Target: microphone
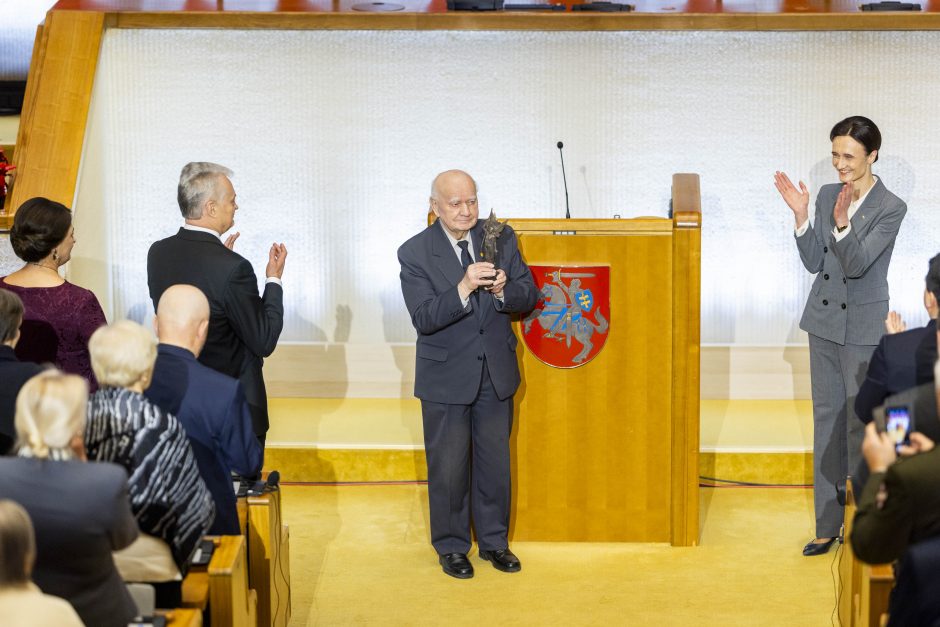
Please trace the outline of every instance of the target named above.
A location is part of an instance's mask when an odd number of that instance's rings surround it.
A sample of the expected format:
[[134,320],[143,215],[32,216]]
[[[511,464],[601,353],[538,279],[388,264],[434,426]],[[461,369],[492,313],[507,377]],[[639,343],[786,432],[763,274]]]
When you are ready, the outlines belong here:
[[570,209],[567,185],[565,171],[563,155],[563,149],[562,151],[564,145],[562,141],[558,141],[557,146],[560,155],[564,186],[565,190],[566,208],[566,214],[565,218],[570,220]]

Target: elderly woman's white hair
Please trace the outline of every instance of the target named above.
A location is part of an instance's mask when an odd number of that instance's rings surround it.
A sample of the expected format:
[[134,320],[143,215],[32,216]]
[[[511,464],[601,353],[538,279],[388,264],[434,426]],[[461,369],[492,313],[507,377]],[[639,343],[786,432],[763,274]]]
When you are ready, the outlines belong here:
[[70,459],[75,455],[71,444],[76,437],[81,438],[85,425],[87,396],[87,383],[82,377],[65,374],[53,369],[41,373],[27,381],[18,393],[14,423],[17,436],[16,450],[20,456],[44,459]]
[[92,334],[88,344],[92,367],[99,385],[128,388],[139,382],[145,382],[144,389],[149,383],[157,353],[157,342],[152,332],[139,324],[129,320],[121,320],[113,324],[101,327]]

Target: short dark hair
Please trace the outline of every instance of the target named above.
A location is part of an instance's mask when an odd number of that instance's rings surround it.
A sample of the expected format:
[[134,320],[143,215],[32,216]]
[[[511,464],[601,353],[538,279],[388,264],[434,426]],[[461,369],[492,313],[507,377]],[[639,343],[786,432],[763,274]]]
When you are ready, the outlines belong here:
[[3,499],[0,503],[0,588],[28,584],[36,553],[35,537],[32,523],[26,510],[14,501]]
[[5,289],[0,289],[0,343],[4,343],[13,339],[16,335],[22,321],[24,310],[24,306],[20,298],[14,293]]
[[10,232],[10,242],[16,256],[27,262],[37,262],[47,257],[67,236],[72,223],[72,213],[67,207],[60,203],[41,197],[35,197],[24,202],[15,213],[13,225]]
[[[849,136],[864,146],[868,155],[872,152],[880,149],[882,141],[881,133],[873,121],[863,116],[851,116],[839,122],[832,129],[830,135],[830,141],[840,136]],[[877,154],[874,161],[878,160]]]
[[930,259],[928,272],[925,278],[926,289],[934,295],[940,303],[940,254],[937,255]]

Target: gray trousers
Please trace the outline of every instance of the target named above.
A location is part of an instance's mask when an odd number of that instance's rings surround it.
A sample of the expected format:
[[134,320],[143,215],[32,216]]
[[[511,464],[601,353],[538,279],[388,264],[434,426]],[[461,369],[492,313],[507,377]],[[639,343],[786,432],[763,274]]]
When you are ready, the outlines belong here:
[[814,425],[814,501],[816,521],[816,538],[838,537],[844,516],[843,507],[837,502],[836,485],[857,468],[861,458],[861,447],[865,426],[854,412],[855,398],[867,371],[875,345],[841,345],[810,334],[809,339]]

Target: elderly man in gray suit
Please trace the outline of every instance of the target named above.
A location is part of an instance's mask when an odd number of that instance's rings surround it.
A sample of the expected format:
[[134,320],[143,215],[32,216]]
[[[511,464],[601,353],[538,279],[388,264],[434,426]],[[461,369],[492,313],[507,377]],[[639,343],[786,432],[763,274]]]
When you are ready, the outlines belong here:
[[508,547],[511,484],[509,441],[513,417],[513,396],[521,380],[516,359],[517,340],[511,329],[511,314],[529,312],[539,298],[531,273],[521,257],[514,232],[507,226],[497,242],[500,269],[487,262],[474,262],[482,249],[482,223],[478,223],[477,185],[467,173],[453,169],[435,177],[429,204],[438,220],[402,245],[398,250],[403,297],[417,332],[415,394],[421,400],[428,475],[431,539],[445,574],[462,579],[473,577],[473,568],[466,555],[471,546],[470,522],[471,510],[481,557],[503,572],[518,572],[522,565]]
[[838,171],[841,184],[824,185],[817,194],[815,222],[811,226],[808,213],[809,192],[801,180],[799,191],[782,172],[775,175],[775,185],[793,212],[796,223],[795,239],[802,262],[808,272],[817,273],[799,325],[809,336],[814,423],[814,497],[817,537],[803,548],[803,555],[818,555],[827,552],[839,534],[844,512],[837,498],[837,487],[859,464],[864,425],[854,414],[854,399],[865,376],[873,352],[883,333],[889,298],[887,275],[896,237],[906,211],[906,205],[870,172],[881,145],[881,135],[872,120],[856,115],[837,123],[831,132],[833,167]]

